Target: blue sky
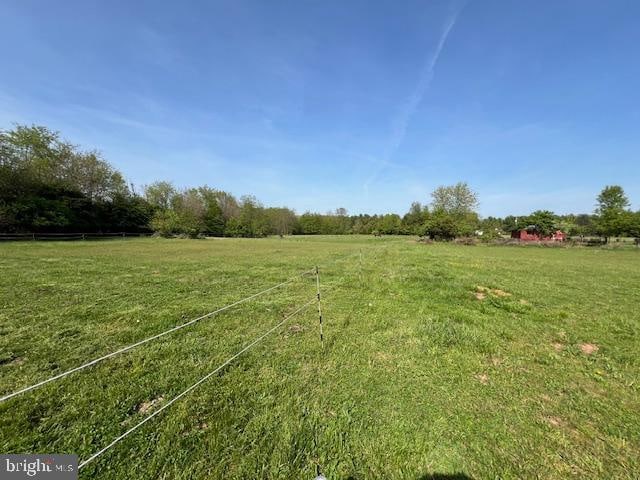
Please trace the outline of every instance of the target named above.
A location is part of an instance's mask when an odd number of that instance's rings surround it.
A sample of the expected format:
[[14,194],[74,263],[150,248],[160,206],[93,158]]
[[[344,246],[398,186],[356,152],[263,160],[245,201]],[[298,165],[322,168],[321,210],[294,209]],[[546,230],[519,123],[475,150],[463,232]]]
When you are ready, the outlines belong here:
[[2,56],[0,83],[0,127],[9,128],[14,123],[43,124],[62,132],[64,137],[87,148],[94,147],[138,186],[163,178],[181,187],[205,184],[240,194],[254,194],[267,205],[323,212],[345,206],[350,213],[405,212],[413,200],[428,202],[430,191],[438,185],[466,181],[479,193],[481,215],[525,214],[541,207],[561,213],[592,211],[597,193],[606,184],[622,184],[636,209],[640,208],[640,3],[635,0],[511,0],[333,1],[233,1],[171,2],[4,0],[0,5]]

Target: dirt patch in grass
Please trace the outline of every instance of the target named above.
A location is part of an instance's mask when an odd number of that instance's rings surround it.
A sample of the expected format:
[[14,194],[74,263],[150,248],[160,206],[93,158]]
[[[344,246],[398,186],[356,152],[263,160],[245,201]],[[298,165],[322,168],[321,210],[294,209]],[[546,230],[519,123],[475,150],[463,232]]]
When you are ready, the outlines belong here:
[[139,413],[144,414],[146,414],[152,410],[156,405],[160,403],[165,399],[162,395],[151,400],[143,402],[143,403],[139,405],[137,409]]
[[481,384],[486,385],[489,383],[489,379],[488,375],[484,374],[478,374],[474,376]]
[[553,342],[552,345],[555,350],[555,351],[559,352],[564,350],[565,347],[564,344],[563,344],[559,342]]
[[490,293],[498,297],[507,297],[511,296],[511,293],[509,293],[503,290],[499,289],[492,289]]
[[510,297],[512,294],[501,289],[494,289],[482,286],[477,286],[476,288],[475,295],[476,299],[480,300],[484,300],[488,295],[495,297],[500,298]]
[[17,356],[12,353],[7,353],[9,354],[0,355],[0,365],[14,365],[18,366],[23,364],[25,360],[23,357]]
[[475,297],[476,299],[481,301],[485,299],[486,298],[486,294],[482,292],[475,292]]
[[298,324],[294,324],[290,326],[289,326],[286,331],[282,334],[284,338],[288,338],[294,335],[297,335],[301,333],[305,330],[305,326]]
[[501,365],[503,361],[501,358],[497,357],[493,356],[495,357],[491,357],[490,361],[493,366],[497,366]]
[[391,354],[381,351],[379,351],[374,354],[376,360],[378,360],[384,362],[389,362],[393,358]]
[[580,349],[584,354],[589,355],[596,353],[599,349],[599,348],[596,344],[588,343],[584,343],[580,344]]
[[296,333],[300,333],[304,331],[304,327],[302,325],[296,324],[294,324],[289,327],[289,332],[294,334]]
[[21,357],[16,357],[9,363],[12,365],[19,366],[24,364],[25,362],[25,358]]
[[544,418],[545,422],[552,426],[556,427],[561,428],[566,426],[566,422],[561,418],[556,416],[545,416]]

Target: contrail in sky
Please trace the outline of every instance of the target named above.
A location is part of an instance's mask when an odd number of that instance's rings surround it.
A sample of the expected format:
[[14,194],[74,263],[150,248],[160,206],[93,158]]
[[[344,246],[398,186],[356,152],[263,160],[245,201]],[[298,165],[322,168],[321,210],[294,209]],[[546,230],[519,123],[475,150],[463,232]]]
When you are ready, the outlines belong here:
[[448,37],[456,22],[464,6],[452,14],[445,24],[437,45],[435,50],[429,57],[425,63],[420,74],[418,83],[412,93],[407,98],[393,123],[391,137],[387,148],[384,153],[383,160],[381,164],[366,181],[364,185],[365,192],[368,193],[368,189],[371,183],[375,181],[383,169],[387,166],[391,165],[390,159],[403,142],[409,125],[411,120],[429,87],[434,76],[435,67],[438,61]]

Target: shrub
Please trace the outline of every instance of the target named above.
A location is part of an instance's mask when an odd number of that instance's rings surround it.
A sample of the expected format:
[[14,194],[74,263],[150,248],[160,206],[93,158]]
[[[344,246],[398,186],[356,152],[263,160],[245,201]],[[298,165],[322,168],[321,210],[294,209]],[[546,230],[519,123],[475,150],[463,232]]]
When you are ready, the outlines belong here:
[[158,210],[153,216],[151,222],[151,227],[155,232],[161,236],[166,237],[172,236],[173,234],[180,233],[179,228],[179,219],[177,214],[172,210]]
[[459,224],[453,216],[443,213],[436,213],[425,223],[424,234],[433,240],[451,240],[458,236],[460,232]]

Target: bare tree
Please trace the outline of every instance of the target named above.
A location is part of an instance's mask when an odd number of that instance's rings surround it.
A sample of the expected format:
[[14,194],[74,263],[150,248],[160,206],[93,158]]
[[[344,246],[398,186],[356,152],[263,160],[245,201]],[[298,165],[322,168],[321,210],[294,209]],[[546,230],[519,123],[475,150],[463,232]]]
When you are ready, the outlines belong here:
[[227,221],[232,218],[237,218],[240,214],[240,206],[237,201],[235,197],[231,194],[227,192],[223,191],[216,191],[216,197],[222,213],[224,220]]
[[342,207],[338,208],[337,208],[335,212],[335,215],[342,217],[348,216],[347,215],[348,213],[346,208]]

